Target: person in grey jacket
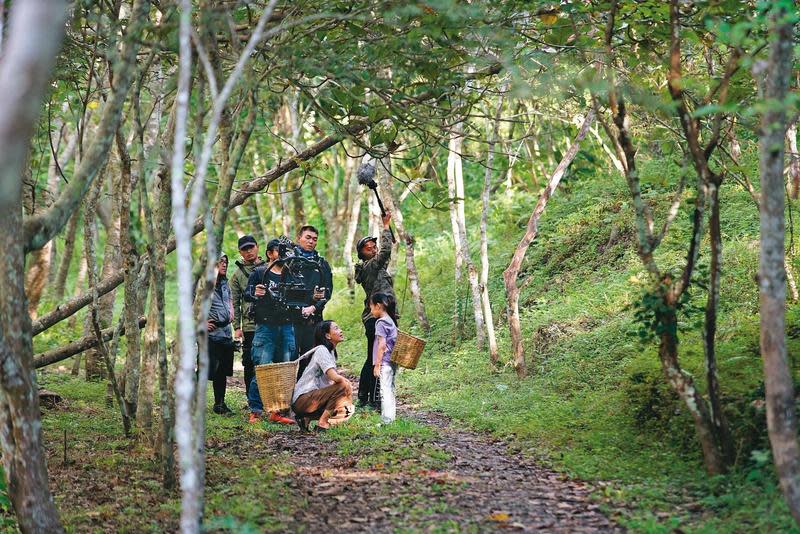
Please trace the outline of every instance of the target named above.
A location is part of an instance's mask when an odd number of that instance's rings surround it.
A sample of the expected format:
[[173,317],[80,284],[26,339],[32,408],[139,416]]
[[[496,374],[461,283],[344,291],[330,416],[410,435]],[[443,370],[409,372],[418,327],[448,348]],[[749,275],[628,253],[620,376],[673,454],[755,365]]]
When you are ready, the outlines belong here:
[[231,292],[227,279],[228,257],[223,254],[217,264],[218,274],[213,294],[207,323],[208,335],[209,369],[208,380],[213,381],[214,401],[213,412],[222,415],[228,415],[233,413],[225,403],[225,398],[227,377],[233,375],[233,360],[234,346],[231,325],[233,317],[233,308]]

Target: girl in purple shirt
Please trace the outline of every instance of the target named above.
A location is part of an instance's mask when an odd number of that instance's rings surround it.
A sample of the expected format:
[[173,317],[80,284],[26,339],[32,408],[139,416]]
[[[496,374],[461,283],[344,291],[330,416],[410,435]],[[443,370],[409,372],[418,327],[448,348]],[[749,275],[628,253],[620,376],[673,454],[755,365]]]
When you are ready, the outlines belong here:
[[381,397],[381,418],[384,423],[389,423],[395,420],[396,414],[395,381],[397,365],[391,362],[391,354],[397,338],[396,315],[396,302],[393,296],[385,293],[375,293],[370,298],[369,303],[371,315],[377,319],[375,326],[375,339],[373,349],[373,375],[380,379]]

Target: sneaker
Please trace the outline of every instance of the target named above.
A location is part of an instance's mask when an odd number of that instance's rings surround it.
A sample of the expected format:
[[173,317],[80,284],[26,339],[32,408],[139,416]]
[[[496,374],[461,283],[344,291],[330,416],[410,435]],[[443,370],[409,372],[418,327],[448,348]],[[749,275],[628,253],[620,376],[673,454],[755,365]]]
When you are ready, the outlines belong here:
[[281,415],[277,412],[270,412],[268,419],[268,421],[275,423],[290,425],[294,425],[296,422],[292,419]]
[[222,415],[230,415],[233,413],[231,409],[224,403],[223,403],[219,405],[214,405],[213,410],[214,413]]
[[248,423],[250,424],[254,424],[258,423],[262,421],[262,415],[258,413],[254,412],[249,413],[249,418]]

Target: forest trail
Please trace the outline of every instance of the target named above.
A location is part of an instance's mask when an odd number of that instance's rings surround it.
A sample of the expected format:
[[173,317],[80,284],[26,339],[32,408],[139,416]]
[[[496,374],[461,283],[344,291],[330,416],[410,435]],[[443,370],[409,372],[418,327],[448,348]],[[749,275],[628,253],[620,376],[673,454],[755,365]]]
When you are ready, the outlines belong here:
[[[263,433],[264,439],[254,444],[248,435],[207,447],[209,468],[213,466],[217,455],[235,455],[244,459],[251,455],[280,453],[292,468],[284,481],[292,496],[289,500],[303,503],[288,517],[280,518],[287,532],[474,532],[496,531],[595,533],[625,531],[605,516],[590,498],[591,487],[582,482],[570,480],[515,453],[503,442],[485,435],[458,428],[442,415],[417,411],[401,403],[398,417],[415,423],[414,430],[382,440],[374,446],[359,447],[358,441],[374,442],[381,432],[393,432],[370,421],[366,430],[364,420],[374,421],[376,416],[363,410],[337,431],[347,435],[302,433],[295,427]],[[430,457],[442,460],[436,468],[430,468]],[[420,443],[420,432],[429,438]],[[353,421],[355,429],[345,429]]]
[[[515,451],[504,441],[459,427],[442,415],[423,411],[399,401],[398,420],[390,425],[378,426],[379,415],[372,410],[358,410],[348,422],[325,433],[301,433],[296,425],[247,425],[243,380],[238,376],[228,379],[228,404],[239,409],[234,416],[223,417],[208,413],[208,424],[204,531],[245,533],[432,532],[436,533],[504,531],[580,533],[624,532],[622,528],[605,516],[590,495],[592,487],[580,481],[570,480]],[[65,396],[61,403],[45,410],[47,450],[53,488],[69,532],[177,532],[180,501],[179,492],[162,490],[158,464],[150,448],[123,438],[115,410],[105,403],[105,387],[97,382],[87,391],[82,381],[71,379],[65,370],[47,374],[48,382]]]

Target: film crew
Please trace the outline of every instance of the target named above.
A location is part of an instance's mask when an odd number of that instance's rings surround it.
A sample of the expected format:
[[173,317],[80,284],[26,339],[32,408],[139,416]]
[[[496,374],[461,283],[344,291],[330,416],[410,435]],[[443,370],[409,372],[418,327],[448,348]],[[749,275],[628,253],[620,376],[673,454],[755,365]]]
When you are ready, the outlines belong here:
[[246,389],[254,377],[254,367],[251,354],[252,344],[256,328],[255,324],[248,311],[250,304],[244,300],[244,294],[250,275],[258,266],[263,264],[264,260],[259,256],[259,247],[255,238],[251,235],[244,235],[238,239],[238,247],[242,260],[235,262],[237,269],[230,278],[230,285],[233,302],[233,318],[234,338],[241,341],[242,355],[242,362],[244,369],[244,383]]
[[307,225],[301,227],[297,234],[297,242],[293,251],[295,256],[307,260],[298,265],[298,280],[302,281],[308,296],[304,305],[300,307],[298,314],[293,314],[293,321],[295,336],[300,355],[314,348],[314,336],[315,326],[323,320],[323,310],[331,296],[333,287],[332,273],[330,265],[316,250],[319,233],[315,227]]
[[[249,277],[244,296],[245,300],[253,303],[252,309],[255,332],[252,343],[252,359],[254,365],[286,362],[297,358],[295,339],[291,318],[291,312],[285,301],[281,292],[282,287],[291,282],[291,273],[281,260],[281,241],[274,239],[268,243],[266,251],[268,262],[255,268]],[[257,423],[263,416],[263,406],[260,396],[256,379],[254,374],[247,386],[248,405],[250,410],[249,423]],[[295,421],[284,414],[271,411],[267,419],[271,422],[294,425]]]
[[335,322],[327,320],[319,323],[315,329],[315,338],[316,348],[302,359],[310,359],[305,371],[298,380],[293,393],[292,406],[297,418],[298,425],[302,431],[307,432],[311,421],[318,420],[316,431],[326,431],[329,427],[342,423],[351,417],[355,410],[352,401],[352,389],[349,381],[336,370],[336,347],[344,338],[343,332]]
[[[363,287],[365,294],[362,316],[367,342],[366,358],[360,374],[358,396],[358,401],[360,406],[368,405],[379,410],[381,406],[380,397],[380,377],[373,374],[373,349],[375,342],[375,328],[377,319],[372,315],[370,307],[370,297],[376,293],[382,293],[394,297],[393,280],[387,271],[387,267],[390,260],[393,238],[390,228],[391,214],[387,212],[382,218],[383,226],[379,245],[376,237],[367,236],[358,241],[356,248],[357,254],[360,261],[355,267],[355,280]],[[395,317],[391,319],[396,322]]]
[[231,332],[231,320],[233,316],[233,308],[230,289],[227,280],[228,257],[224,253],[218,261],[217,266],[218,273],[213,293],[207,322],[208,338],[209,370],[208,380],[212,380],[214,397],[213,413],[224,415],[229,415],[233,413],[225,403],[227,377],[233,375],[233,360],[234,344]]

